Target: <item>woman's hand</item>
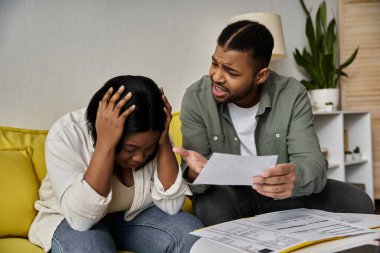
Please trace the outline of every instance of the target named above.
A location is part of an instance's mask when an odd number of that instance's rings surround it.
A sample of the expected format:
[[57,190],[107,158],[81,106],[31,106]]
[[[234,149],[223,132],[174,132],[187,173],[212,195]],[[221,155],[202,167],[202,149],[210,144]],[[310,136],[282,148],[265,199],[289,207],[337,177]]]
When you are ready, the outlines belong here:
[[162,99],[164,103],[164,107],[163,109],[166,115],[165,129],[164,130],[161,134],[159,141],[159,145],[166,144],[170,143],[169,134],[169,130],[170,124],[172,117],[172,113],[171,115],[172,108],[167,98],[164,93],[163,89],[161,86],[160,91],[161,89]]
[[101,195],[105,197],[109,194],[111,187],[111,181],[114,163],[115,148],[121,137],[124,127],[125,121],[134,110],[135,106],[133,105],[120,114],[121,110],[129,100],[132,97],[130,93],[122,98],[120,98],[124,91],[124,86],[121,86],[116,93],[112,95],[113,89],[110,88],[99,103],[99,106],[97,111],[96,122],[97,140],[94,152],[91,158],[88,168],[84,174],[84,178],[89,185],[97,192]]
[[110,147],[115,147],[119,141],[123,132],[125,122],[128,117],[135,109],[135,105],[133,105],[126,110],[120,114],[121,110],[130,99],[133,94],[129,93],[122,98],[120,98],[125,89],[124,86],[120,86],[120,87],[116,93],[112,95],[113,89],[112,87],[110,88],[99,103],[96,120],[97,144],[101,144]]
[[176,159],[175,155],[172,150],[172,146],[169,137],[169,128],[172,117],[171,112],[172,108],[167,98],[164,93],[162,86],[160,89],[162,95],[162,99],[164,103],[164,107],[163,109],[166,115],[165,128],[163,132],[161,133],[160,138],[158,144],[159,145],[158,152],[158,170],[157,168],[158,177],[161,183],[165,190],[169,189],[175,182],[179,172],[179,166]]

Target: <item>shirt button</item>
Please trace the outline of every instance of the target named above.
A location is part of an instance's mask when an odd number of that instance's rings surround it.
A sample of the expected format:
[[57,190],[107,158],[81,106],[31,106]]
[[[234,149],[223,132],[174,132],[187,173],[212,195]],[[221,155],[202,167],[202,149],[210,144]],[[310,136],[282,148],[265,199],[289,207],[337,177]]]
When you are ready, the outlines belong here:
[[216,137],[215,135],[213,139],[216,141],[218,139],[217,135]]
[[278,138],[280,137],[280,134],[277,133],[275,136]]
[[236,137],[234,137],[234,140],[237,141],[239,139]]

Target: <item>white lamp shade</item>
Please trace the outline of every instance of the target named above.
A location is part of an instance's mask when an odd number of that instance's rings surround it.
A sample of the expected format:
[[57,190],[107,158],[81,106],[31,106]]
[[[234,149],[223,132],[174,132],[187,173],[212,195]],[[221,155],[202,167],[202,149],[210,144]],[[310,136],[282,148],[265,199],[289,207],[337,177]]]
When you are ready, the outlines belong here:
[[284,58],[286,55],[284,40],[282,28],[281,17],[278,15],[273,13],[259,12],[250,13],[242,14],[232,17],[228,22],[231,23],[242,20],[246,20],[255,21],[260,23],[268,28],[272,35],[274,39],[274,47],[272,53],[272,60]]

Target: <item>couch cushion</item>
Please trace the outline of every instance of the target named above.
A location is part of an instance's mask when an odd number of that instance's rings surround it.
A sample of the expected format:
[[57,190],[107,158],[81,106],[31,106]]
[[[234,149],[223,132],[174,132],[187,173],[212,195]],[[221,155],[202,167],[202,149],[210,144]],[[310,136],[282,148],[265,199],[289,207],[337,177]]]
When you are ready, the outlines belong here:
[[0,150],[0,224],[0,237],[9,236],[27,237],[29,228],[36,214],[36,210],[34,208],[34,203],[38,198],[38,184],[30,157],[32,152],[31,148],[27,147],[17,148],[7,150]]
[[[175,112],[173,113],[172,114],[172,119],[170,125],[169,131],[171,138],[172,136],[174,146],[178,147],[182,147],[182,138],[181,131],[180,126],[181,128],[181,124],[180,117],[179,119],[180,114],[179,112]],[[180,163],[181,163],[181,159],[180,155],[176,154],[177,161]]]
[[46,169],[44,152],[44,148],[46,136],[48,132],[47,130],[33,130],[16,128],[6,127],[0,127],[0,149],[9,148],[19,147],[23,147],[28,146],[32,148],[33,152],[31,157],[32,161],[37,177],[39,183],[41,183],[46,174]]
[[[169,131],[171,136],[173,140],[174,146],[178,147],[182,147],[182,138],[181,129],[180,112],[176,112],[172,113],[172,118]],[[187,212],[192,213],[192,203],[190,198],[186,196],[185,202],[182,208],[182,210],[186,211]],[[181,163],[181,159],[180,155],[176,154],[176,156],[178,163]]]
[[[43,249],[31,243],[28,239],[18,238],[3,238],[5,239],[0,239],[0,252],[23,253],[44,253]],[[131,253],[133,252],[117,250],[119,251],[116,252],[121,253]]]
[[7,238],[3,239],[0,239],[0,252],[23,253],[44,253],[43,249],[38,247],[31,243],[28,239],[18,238]]

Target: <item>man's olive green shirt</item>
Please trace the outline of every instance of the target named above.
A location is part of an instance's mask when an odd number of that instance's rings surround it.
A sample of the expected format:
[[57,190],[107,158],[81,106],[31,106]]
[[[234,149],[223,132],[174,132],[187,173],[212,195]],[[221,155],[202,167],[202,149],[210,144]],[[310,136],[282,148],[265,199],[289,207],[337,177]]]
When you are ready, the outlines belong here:
[[[312,110],[305,87],[294,78],[284,77],[272,71],[267,80],[262,86],[262,92],[256,117],[257,125],[255,132],[255,141],[258,155],[278,155],[277,164],[290,162],[296,166],[296,183],[292,196],[302,196],[320,192],[326,183],[327,161],[321,154],[319,141],[314,129]],[[220,104],[215,101],[212,94],[212,83],[209,76],[203,76],[200,80],[188,87],[182,101],[180,118],[181,122],[181,130],[183,137],[183,145],[185,149],[197,151],[208,159],[213,152],[233,154],[240,154],[240,140],[235,130],[226,104]],[[206,191],[208,185],[189,185],[194,193],[201,193]],[[184,173],[184,179],[187,180],[187,168]],[[185,161],[181,167],[186,169]]]

